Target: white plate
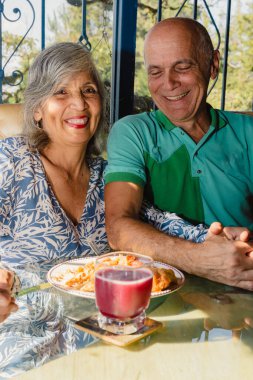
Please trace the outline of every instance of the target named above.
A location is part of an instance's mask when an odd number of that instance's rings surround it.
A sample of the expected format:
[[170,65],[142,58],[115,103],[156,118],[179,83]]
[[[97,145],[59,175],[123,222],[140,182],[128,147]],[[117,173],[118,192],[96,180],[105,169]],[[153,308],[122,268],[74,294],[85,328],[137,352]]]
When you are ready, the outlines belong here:
[[[47,278],[48,282],[52,284],[55,287],[63,291],[73,295],[78,296],[85,298],[95,299],[95,292],[85,292],[67,287],[56,281],[55,277],[56,277],[63,273],[68,269],[74,269],[77,265],[81,265],[86,264],[95,260],[97,258],[91,257],[93,258],[82,258],[70,260],[57,265],[50,269],[47,274]],[[185,277],[184,277],[183,273],[174,267],[167,264],[155,261],[153,265],[158,268],[162,268],[169,269],[173,270],[175,275],[177,279],[177,284],[173,284],[167,289],[163,291],[157,292],[151,292],[151,298],[155,298],[163,296],[171,293],[176,291],[182,287],[185,281]]]

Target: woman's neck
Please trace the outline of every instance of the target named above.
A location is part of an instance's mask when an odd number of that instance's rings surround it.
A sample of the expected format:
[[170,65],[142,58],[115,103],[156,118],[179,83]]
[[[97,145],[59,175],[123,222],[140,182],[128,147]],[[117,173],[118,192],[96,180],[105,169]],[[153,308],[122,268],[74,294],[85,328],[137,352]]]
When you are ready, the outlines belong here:
[[72,149],[65,146],[64,150],[56,146],[48,145],[41,153],[41,160],[46,174],[47,180],[51,186],[55,196],[67,215],[75,225],[79,223],[84,207],[89,185],[90,171],[87,163],[85,159],[85,149]]
[[80,177],[80,174],[89,169],[85,159],[86,148],[68,147],[64,146],[63,148],[50,144],[41,152],[41,156],[46,160],[53,166],[57,168],[66,173],[66,175],[71,177],[74,179]]

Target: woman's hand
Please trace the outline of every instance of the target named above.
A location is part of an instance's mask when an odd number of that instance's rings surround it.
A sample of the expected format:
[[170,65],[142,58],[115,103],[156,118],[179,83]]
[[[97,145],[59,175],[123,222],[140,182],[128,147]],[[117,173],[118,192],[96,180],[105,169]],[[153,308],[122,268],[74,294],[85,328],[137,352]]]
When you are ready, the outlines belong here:
[[11,312],[15,312],[18,308],[19,307],[15,304],[15,300],[11,295],[11,290],[13,285],[14,279],[14,273],[5,269],[0,269],[0,322],[2,322],[9,316]]

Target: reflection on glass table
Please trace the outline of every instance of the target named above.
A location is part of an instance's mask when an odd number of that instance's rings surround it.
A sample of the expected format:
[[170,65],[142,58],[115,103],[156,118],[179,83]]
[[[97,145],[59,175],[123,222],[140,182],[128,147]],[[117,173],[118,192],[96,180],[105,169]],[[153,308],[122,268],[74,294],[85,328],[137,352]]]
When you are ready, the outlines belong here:
[[[80,348],[90,344],[97,339],[74,328],[72,320],[78,320],[95,311],[95,306],[93,301],[71,296],[60,292],[52,288],[48,288],[47,290],[31,292],[22,296],[18,297],[16,301],[19,307],[18,311],[12,314],[4,322],[0,324],[0,378],[13,376],[19,373],[41,365],[46,362],[62,355],[68,354]],[[49,262],[43,266],[36,264],[27,265],[25,268],[16,268],[15,270],[19,277],[22,283],[22,288],[28,288],[45,282],[47,270],[49,269]]]

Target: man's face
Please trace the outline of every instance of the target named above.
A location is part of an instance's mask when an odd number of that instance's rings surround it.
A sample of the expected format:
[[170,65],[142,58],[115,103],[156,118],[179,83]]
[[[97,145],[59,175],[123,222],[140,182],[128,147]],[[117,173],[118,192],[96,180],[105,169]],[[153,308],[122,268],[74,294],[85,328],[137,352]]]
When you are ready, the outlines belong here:
[[152,97],[158,108],[176,125],[182,125],[182,123],[195,120],[195,117],[199,115],[205,103],[210,74],[210,60],[206,61],[198,52],[198,42],[194,34],[187,31],[183,26],[174,25],[171,29],[167,26],[166,28],[159,28],[149,35],[145,43],[145,62],[148,73],[148,86]]

